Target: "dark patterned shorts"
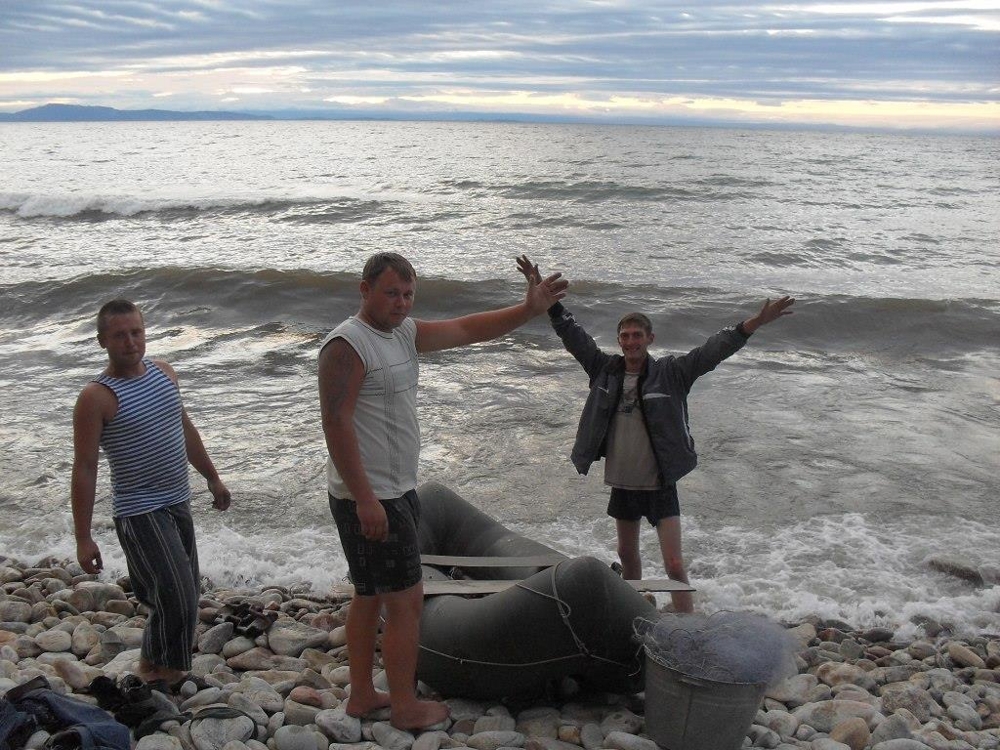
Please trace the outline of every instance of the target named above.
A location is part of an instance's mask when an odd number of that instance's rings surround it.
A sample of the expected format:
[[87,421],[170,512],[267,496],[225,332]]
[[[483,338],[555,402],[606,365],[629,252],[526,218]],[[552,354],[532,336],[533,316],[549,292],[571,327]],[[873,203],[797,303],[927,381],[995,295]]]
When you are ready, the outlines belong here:
[[389,531],[388,538],[383,542],[367,540],[362,534],[355,501],[329,496],[331,510],[336,523],[356,595],[371,596],[405,590],[417,584],[422,578],[422,574],[417,536],[420,508],[416,490],[411,490],[399,498],[379,500],[386,512]]
[[654,528],[661,519],[680,516],[679,501],[675,482],[663,488],[654,490],[630,490],[614,487],[612,488],[607,512],[609,516],[619,520],[637,521],[644,516]]

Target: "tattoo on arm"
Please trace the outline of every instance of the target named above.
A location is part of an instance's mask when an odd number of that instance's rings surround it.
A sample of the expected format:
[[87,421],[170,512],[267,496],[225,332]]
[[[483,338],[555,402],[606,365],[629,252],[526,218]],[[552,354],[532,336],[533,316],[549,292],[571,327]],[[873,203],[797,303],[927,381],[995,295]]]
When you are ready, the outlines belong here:
[[357,355],[351,347],[345,343],[335,341],[331,346],[325,364],[323,389],[329,414],[333,415],[339,411],[357,395],[352,390],[352,383],[357,378],[360,362]]

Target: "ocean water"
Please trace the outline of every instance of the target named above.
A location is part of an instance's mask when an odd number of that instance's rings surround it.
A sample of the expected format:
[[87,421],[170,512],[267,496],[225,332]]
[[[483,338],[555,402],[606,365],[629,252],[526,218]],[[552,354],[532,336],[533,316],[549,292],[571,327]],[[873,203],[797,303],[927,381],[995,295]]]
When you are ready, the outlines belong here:
[[[654,319],[657,353],[688,351],[720,328],[751,316],[766,296],[794,295],[795,314],[761,330],[743,350],[694,385],[689,405],[701,465],[680,483],[685,554],[703,610],[748,609],[789,621],[813,614],[913,633],[927,617],[960,631],[1000,633],[1000,351],[1000,142],[990,138],[485,123],[233,123],[0,124],[0,445],[0,552],[30,561],[47,554],[74,557],[69,508],[72,408],[78,392],[107,360],[95,341],[94,314],[114,295],[135,298],[146,314],[149,353],[178,369],[186,404],[235,499],[229,513],[215,513],[199,476],[192,474],[203,572],[218,583],[307,582],[320,593],[347,573],[326,502],[315,370],[317,344],[331,327],[358,308],[358,273],[368,254],[391,249],[410,257],[419,273],[415,317],[439,318],[515,303],[524,291],[513,261],[521,252],[572,280],[568,305],[605,348],[615,348],[614,324],[626,310],[643,309]],[[498,341],[427,356],[421,362],[422,480],[439,480],[512,528],[566,552],[616,559],[601,466],[580,478],[567,460],[588,382],[541,318]],[[102,465],[95,517],[109,577],[125,570],[110,521],[106,465]],[[978,586],[932,567],[934,558],[953,558],[986,576]],[[653,534],[642,537],[646,576],[664,574]]]

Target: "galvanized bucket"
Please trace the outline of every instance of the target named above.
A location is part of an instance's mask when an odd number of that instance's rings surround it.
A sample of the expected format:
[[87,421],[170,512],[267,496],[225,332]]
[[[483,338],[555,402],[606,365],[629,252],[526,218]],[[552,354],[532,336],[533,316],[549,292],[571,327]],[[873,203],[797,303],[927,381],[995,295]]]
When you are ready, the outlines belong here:
[[666,750],[740,750],[765,693],[766,685],[753,683],[730,683],[689,676],[675,670],[658,661],[647,647],[645,679],[645,730],[647,735]]

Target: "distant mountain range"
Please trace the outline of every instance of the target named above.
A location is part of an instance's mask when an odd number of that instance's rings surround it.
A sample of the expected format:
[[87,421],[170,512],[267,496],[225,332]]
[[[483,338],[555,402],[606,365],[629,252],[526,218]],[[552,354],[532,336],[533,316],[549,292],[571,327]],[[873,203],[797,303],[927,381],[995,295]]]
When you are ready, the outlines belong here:
[[0,122],[78,122],[115,121],[184,121],[241,120],[270,120],[275,118],[269,116],[225,111],[210,111],[188,112],[155,109],[133,110],[121,110],[109,107],[56,104],[45,105],[8,114],[0,113]]
[[319,120],[499,122],[528,123],[717,127],[747,129],[844,132],[873,131],[921,133],[931,134],[945,132],[979,134],[983,133],[998,134],[998,130],[917,128],[903,129],[809,123],[738,122],[706,117],[629,116],[606,118],[591,115],[585,116],[510,112],[438,111],[398,111],[343,109],[276,109],[245,112],[221,111],[181,111],[154,109],[126,110],[103,106],[90,106],[59,104],[48,104],[12,113],[0,113],[0,122],[133,122],[178,121],[290,121]]
[[13,113],[0,113],[0,122],[63,122],[148,121],[321,120],[441,120],[579,123],[592,122],[587,118],[560,115],[508,114],[468,112],[390,112],[374,110],[340,109],[309,109],[259,110],[251,112],[207,111],[192,112],[156,109],[124,110],[110,107],[57,104],[47,104]]

